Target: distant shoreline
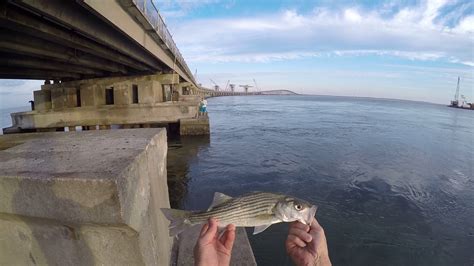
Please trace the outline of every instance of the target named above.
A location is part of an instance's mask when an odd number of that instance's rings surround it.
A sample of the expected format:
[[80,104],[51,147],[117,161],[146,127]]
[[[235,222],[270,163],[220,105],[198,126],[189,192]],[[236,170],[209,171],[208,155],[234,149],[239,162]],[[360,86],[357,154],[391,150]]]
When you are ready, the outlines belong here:
[[402,101],[413,102],[429,104],[445,106],[446,104],[417,100],[402,99],[396,98],[386,98],[380,97],[360,96],[350,96],[332,95],[312,94],[298,94],[300,95],[315,96],[319,96],[338,97],[359,98],[372,99],[384,100],[391,101]]
[[[286,96],[284,95],[291,96],[308,96],[329,97],[349,98],[370,99],[380,100],[391,101],[402,101],[419,103],[437,105],[444,106],[448,106],[445,104],[432,102],[415,100],[402,99],[394,98],[371,97],[369,96],[351,96],[335,95],[315,94],[307,94],[297,93],[290,90],[285,90],[294,93],[292,94],[279,94],[282,96]],[[277,94],[262,94],[260,95],[250,95],[253,96],[259,96],[263,95],[267,96],[271,95],[280,96]],[[272,92],[270,91],[265,91],[268,92]]]

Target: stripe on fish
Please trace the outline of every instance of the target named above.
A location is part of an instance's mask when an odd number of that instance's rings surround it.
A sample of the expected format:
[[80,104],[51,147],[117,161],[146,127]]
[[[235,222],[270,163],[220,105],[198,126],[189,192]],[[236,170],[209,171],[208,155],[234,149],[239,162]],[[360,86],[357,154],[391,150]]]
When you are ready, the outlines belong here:
[[207,211],[198,211],[194,212],[181,210],[161,208],[161,210],[170,222],[170,236],[176,236],[187,228],[199,224],[206,223],[208,219],[212,217],[218,219],[220,228],[232,223],[236,226],[249,227],[255,227],[254,234],[260,233],[274,223],[299,221],[305,224],[309,224],[316,211],[317,207],[303,200],[281,194],[265,192],[255,192],[233,198],[222,193],[216,192],[212,203]]

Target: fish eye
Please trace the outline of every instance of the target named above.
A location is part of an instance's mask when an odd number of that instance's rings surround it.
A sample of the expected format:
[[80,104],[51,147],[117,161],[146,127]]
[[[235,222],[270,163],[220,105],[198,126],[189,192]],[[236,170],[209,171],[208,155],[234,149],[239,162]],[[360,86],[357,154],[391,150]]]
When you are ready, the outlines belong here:
[[299,211],[303,209],[303,206],[300,204],[296,204],[294,205],[295,209]]

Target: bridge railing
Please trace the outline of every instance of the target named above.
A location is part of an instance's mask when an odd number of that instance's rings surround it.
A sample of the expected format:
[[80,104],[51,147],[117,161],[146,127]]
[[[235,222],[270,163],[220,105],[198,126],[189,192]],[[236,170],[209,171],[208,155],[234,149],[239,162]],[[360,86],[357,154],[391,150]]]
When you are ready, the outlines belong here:
[[163,41],[166,46],[171,52],[175,58],[176,61],[183,67],[185,71],[193,81],[195,83],[194,78],[182,55],[173,40],[172,36],[167,27],[163,19],[153,1],[154,0],[133,0],[133,2],[136,6],[142,13],[147,19],[150,24],[155,29],[157,33]]

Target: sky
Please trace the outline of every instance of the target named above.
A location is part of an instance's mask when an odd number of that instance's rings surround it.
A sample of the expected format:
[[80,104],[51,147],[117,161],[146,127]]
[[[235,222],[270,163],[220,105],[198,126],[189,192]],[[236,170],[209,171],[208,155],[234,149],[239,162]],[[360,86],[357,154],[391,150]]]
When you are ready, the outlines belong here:
[[[474,1],[439,0],[419,1],[360,1],[298,0],[286,1],[268,0],[264,1],[234,0],[154,0],[190,69],[197,74],[197,81],[208,87],[212,87],[211,79],[222,87],[228,82],[239,85],[249,84],[255,86],[255,80],[259,90],[286,89],[305,94],[352,96],[390,98],[432,102],[446,104],[453,98],[458,75],[461,77],[461,93],[474,102]],[[0,80],[0,108],[28,105],[33,90],[39,89],[43,81]]]
[[453,98],[458,75],[461,77],[461,93],[473,101],[474,67],[474,1],[330,1],[326,0],[256,1],[185,0],[181,1],[155,0],[178,47],[192,71],[196,71],[198,81],[208,87],[212,87],[211,79],[224,88],[229,79],[230,83],[254,85],[254,78],[260,90],[279,89],[289,89],[299,93],[393,98],[432,102],[445,104]]

